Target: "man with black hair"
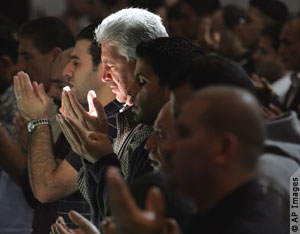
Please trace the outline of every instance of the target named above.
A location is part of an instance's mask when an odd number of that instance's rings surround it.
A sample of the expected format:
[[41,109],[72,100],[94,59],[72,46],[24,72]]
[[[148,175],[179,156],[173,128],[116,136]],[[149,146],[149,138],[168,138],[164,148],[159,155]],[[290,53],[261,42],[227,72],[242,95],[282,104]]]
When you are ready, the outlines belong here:
[[260,35],[263,28],[264,28],[268,25],[276,23],[284,23],[288,16],[288,10],[286,6],[282,1],[278,0],[268,0],[264,1],[258,0],[250,0],[249,5],[247,11],[248,16],[242,25],[240,35],[242,41],[245,47],[246,47],[251,51],[255,50],[258,44]]
[[281,24],[274,24],[268,26],[262,30],[257,49],[253,53],[253,59],[255,63],[255,73],[260,77],[266,78],[266,79],[271,85],[273,93],[277,96],[279,103],[283,104],[284,99],[289,88],[291,84],[290,75],[290,71],[286,69],[285,65],[281,57],[278,52],[280,44],[280,34],[282,26]]
[[287,69],[292,70],[291,79],[291,85],[288,91],[284,101],[284,105],[283,110],[293,110],[298,111],[298,106],[300,102],[300,74],[299,76],[300,68],[300,50],[299,52],[300,44],[300,18],[297,16],[288,20],[284,25],[281,31],[280,42],[279,53]]
[[[78,190],[76,178],[79,173],[65,159],[66,155],[70,149],[63,153],[52,149],[52,141],[49,123],[45,121],[41,124],[36,126],[30,134],[28,167],[29,169],[29,176],[33,193],[38,200],[44,203],[52,201],[58,201],[58,208],[57,215],[65,215],[67,211],[72,208],[84,213],[89,218],[89,206],[80,193],[74,193]],[[86,99],[89,90],[94,89],[98,99],[102,101],[104,105],[113,100],[114,96],[111,92],[110,88],[103,84],[99,79],[99,75],[102,66],[100,62],[101,51],[98,45],[94,40],[94,33],[95,25],[90,25],[82,30],[78,36],[76,44],[68,58],[71,58],[61,72],[64,77],[68,80],[68,84],[83,103],[84,107],[89,108]],[[27,75],[23,73],[19,73],[15,79],[16,85],[16,95],[26,96],[18,101],[20,111],[26,120],[31,121],[46,119],[48,118],[50,100],[41,86],[36,90],[40,98],[33,95],[31,85]],[[64,138],[60,145],[65,149],[68,145],[62,133],[59,138]],[[81,165],[81,159],[76,155],[74,155],[75,163]],[[91,98],[95,98],[93,93]]]

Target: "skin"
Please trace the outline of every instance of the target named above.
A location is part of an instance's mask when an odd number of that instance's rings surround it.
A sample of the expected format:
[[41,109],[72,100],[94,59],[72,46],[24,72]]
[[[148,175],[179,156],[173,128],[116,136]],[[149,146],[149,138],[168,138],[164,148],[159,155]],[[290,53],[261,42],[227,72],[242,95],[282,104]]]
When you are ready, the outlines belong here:
[[34,46],[32,39],[28,37],[24,37],[19,39],[19,46],[18,50],[19,54],[18,61],[18,71],[24,71],[30,75],[32,81],[35,81],[39,83],[43,83],[46,91],[48,91],[50,87],[50,78],[49,74],[51,73],[51,67],[55,59],[62,50],[56,47],[51,50],[47,53],[43,54]]
[[[168,91],[167,87],[161,86],[159,82],[159,78],[153,71],[146,61],[140,58],[137,61],[135,71],[135,80],[132,85],[128,88],[128,92],[131,96],[130,101],[134,106],[132,111],[135,113],[135,117],[138,122],[153,125],[158,113],[162,106],[166,103],[169,98]],[[151,103],[151,105],[148,104]]]
[[101,77],[102,81],[108,83],[109,87],[111,88],[112,92],[116,94],[116,99],[121,103],[126,103],[130,106],[129,97],[127,94],[127,89],[131,84],[134,80],[134,71],[136,62],[128,62],[125,57],[118,54],[117,47],[104,42],[101,45],[102,52],[101,55],[101,59],[103,66]]
[[[47,125],[42,125],[37,127],[33,134],[30,134],[30,137],[27,163],[32,191],[37,199],[41,202],[48,202],[57,200],[74,192],[78,189],[76,180],[77,172],[71,165],[64,160],[60,163],[58,163],[52,149],[52,142],[51,131]],[[15,94],[17,95],[21,94],[22,98],[18,102],[18,106],[23,117],[29,121],[33,119],[48,118],[49,112],[50,99],[46,94],[42,85],[37,86],[36,83],[31,84],[29,78],[26,74],[21,72],[15,78]],[[69,59],[69,54],[65,53],[58,63],[54,63],[53,70],[53,74],[58,71],[58,74],[62,74],[62,71]],[[62,78],[62,75],[61,75],[56,78]]]
[[256,8],[255,7],[249,6],[247,10],[248,17],[250,18],[250,22],[243,23],[240,28],[241,29],[240,34],[241,39],[245,47],[246,47],[251,50],[255,49],[259,41],[260,34],[262,30],[266,25],[267,20],[268,21],[266,16],[264,16],[260,10]]
[[279,49],[279,53],[287,69],[290,69],[294,71],[299,71],[300,69],[300,62],[299,64],[300,58],[300,32],[299,34],[300,21],[299,19],[295,19],[285,24],[281,32],[281,43]]
[[146,143],[145,147],[149,152],[149,158],[151,159],[152,163],[152,167],[157,171],[165,171],[167,167],[167,165],[164,159],[164,155],[162,149],[163,146],[166,141],[170,136],[174,126],[174,119],[171,112],[171,108],[170,101],[163,106],[163,107],[159,113],[156,120],[155,121],[153,129],[153,132]]
[[286,71],[283,63],[281,58],[273,47],[272,42],[269,38],[265,37],[262,36],[259,41],[258,48],[253,54],[253,58],[255,62],[255,70],[258,75],[261,76],[265,77],[268,81],[272,83],[282,77],[286,74]]
[[[101,64],[95,67],[92,62],[92,58],[89,52],[90,47],[92,42],[88,40],[78,40],[75,46],[71,53],[70,58],[71,58],[69,62],[63,71],[63,76],[69,79],[70,87],[72,91],[76,96],[77,100],[86,108],[88,104],[87,101],[87,94],[91,87],[100,95],[99,89],[105,85],[100,81],[99,76],[101,72]],[[106,103],[103,104],[106,105]]]

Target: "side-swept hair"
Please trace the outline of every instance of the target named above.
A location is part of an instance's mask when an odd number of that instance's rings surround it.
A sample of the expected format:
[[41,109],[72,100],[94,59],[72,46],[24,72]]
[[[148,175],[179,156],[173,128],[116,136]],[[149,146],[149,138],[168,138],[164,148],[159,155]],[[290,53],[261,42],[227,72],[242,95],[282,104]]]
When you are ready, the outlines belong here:
[[76,39],[76,41],[83,40],[87,40],[91,42],[91,45],[89,49],[89,52],[92,58],[93,66],[96,67],[100,64],[101,60],[101,48],[100,46],[95,39],[95,29],[97,26],[97,24],[91,24],[81,30],[78,35]]
[[141,42],[137,47],[136,51],[137,57],[142,59],[150,65],[154,72],[158,76],[160,85],[165,86],[172,75],[174,73],[182,66],[190,62],[197,57],[203,54],[200,48],[191,41],[187,39],[179,37],[162,37],[146,42]]
[[169,78],[168,86],[170,90],[174,90],[181,85],[187,83],[195,90],[213,85],[226,85],[243,88],[251,92],[252,93],[256,93],[249,77],[243,68],[235,62],[221,56],[213,55],[209,55],[207,56],[201,56],[195,59],[190,63],[185,66],[181,67],[179,71],[170,79]]
[[107,43],[116,46],[118,49],[118,53],[123,56],[129,61],[134,61],[137,59],[136,52],[136,48],[139,43],[144,41],[148,41],[154,39],[158,37],[167,37],[168,35],[165,28],[162,23],[161,17],[144,9],[134,8],[126,8],[128,9],[123,9],[105,18],[95,31],[96,39],[100,45],[102,43]]
[[18,32],[18,38],[32,38],[34,46],[38,49],[40,53],[44,54],[47,53],[54,48],[58,47],[64,50],[74,46],[75,41],[73,36],[71,32],[67,26],[60,20],[54,17],[44,17],[32,20],[31,20],[22,25]]

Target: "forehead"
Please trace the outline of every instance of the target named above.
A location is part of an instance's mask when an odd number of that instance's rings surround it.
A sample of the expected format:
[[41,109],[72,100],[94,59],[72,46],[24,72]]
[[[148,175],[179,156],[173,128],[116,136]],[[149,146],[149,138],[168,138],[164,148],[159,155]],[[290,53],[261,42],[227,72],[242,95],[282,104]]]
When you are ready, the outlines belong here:
[[142,73],[144,73],[142,74],[146,76],[148,75],[147,79],[148,78],[156,77],[158,79],[156,74],[154,72],[151,66],[143,59],[142,58],[138,58],[137,61],[135,69],[135,74]]
[[34,47],[33,39],[29,37],[23,37],[19,39],[19,48],[18,46],[19,53],[27,52],[28,53],[37,53],[41,54],[35,46]]
[[173,117],[171,113],[171,106],[168,104],[164,106],[159,113],[156,120],[154,124],[154,128],[159,129],[169,130],[172,129],[174,121]]
[[76,43],[74,48],[71,53],[71,56],[83,56],[90,55],[90,54],[89,50],[91,45],[91,41],[83,39],[82,40],[78,40]]
[[103,60],[103,62],[107,62],[107,61],[104,60],[108,60],[108,62],[124,62],[125,61],[127,62],[126,58],[118,53],[118,47],[105,42],[101,44],[101,57]]

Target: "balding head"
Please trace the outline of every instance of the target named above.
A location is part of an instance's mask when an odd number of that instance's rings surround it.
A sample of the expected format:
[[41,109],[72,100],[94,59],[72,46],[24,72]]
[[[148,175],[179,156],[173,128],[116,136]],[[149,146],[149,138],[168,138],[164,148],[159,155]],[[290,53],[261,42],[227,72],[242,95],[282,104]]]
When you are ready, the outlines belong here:
[[[238,141],[240,155],[242,160],[249,169],[254,168],[256,163],[257,158],[261,152],[265,135],[264,122],[262,114],[258,103],[254,96],[245,90],[237,88],[222,86],[215,86],[206,88],[198,92],[189,100],[187,104],[182,110],[184,112],[189,110],[187,109],[195,110],[195,117],[208,128],[210,132],[220,133],[227,132],[233,134]],[[202,108],[196,108],[197,106]]]

